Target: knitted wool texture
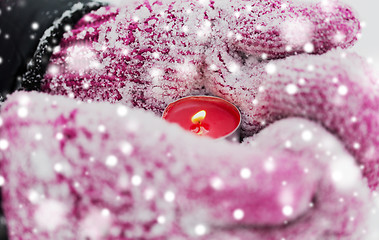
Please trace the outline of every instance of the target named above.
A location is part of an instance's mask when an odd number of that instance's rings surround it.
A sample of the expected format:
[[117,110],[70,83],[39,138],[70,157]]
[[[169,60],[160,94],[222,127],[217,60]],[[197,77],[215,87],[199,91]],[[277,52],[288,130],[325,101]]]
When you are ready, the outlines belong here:
[[148,112],[110,103],[82,103],[60,96],[51,96],[39,93],[19,93],[9,98],[2,111],[3,125],[0,129],[2,158],[1,173],[5,178],[6,183],[3,187],[3,205],[9,229],[10,239],[63,239],[67,240],[86,239],[208,239],[296,239],[334,239],[375,240],[379,237],[376,226],[379,207],[375,203],[378,199],[372,195],[354,159],[344,148],[340,141],[317,124],[303,119],[295,118],[278,121],[264,129],[245,145],[198,137],[162,120]]
[[[316,4],[295,4],[291,2],[273,1],[256,2],[242,1],[227,1],[206,3],[193,1],[166,2],[147,3],[119,8],[103,8],[84,17],[73,30],[68,32],[53,56],[43,83],[43,91],[52,94],[68,95],[86,101],[101,101],[118,102],[154,111],[159,115],[168,104],[181,97],[199,94],[210,94],[222,97],[237,105],[243,113],[242,129],[244,136],[251,136],[268,124],[283,117],[300,116],[315,120],[342,139],[346,146],[364,167],[365,174],[369,179],[369,185],[374,189],[378,184],[377,149],[377,118],[364,116],[375,114],[377,100],[368,86],[375,84],[374,74],[359,56],[336,51],[320,56],[316,56],[336,47],[347,47],[353,44],[359,29],[359,22],[350,9],[336,1],[324,2]],[[294,54],[299,55],[280,60],[273,60]],[[287,88],[297,89],[294,93],[288,93]],[[298,54],[306,51],[317,55]],[[359,81],[363,76],[366,81]]]
[[[181,97],[196,94],[211,94],[225,98],[237,105],[242,112],[245,141],[251,148],[195,139],[173,126],[160,123],[152,116],[137,115],[129,126],[141,125],[143,130],[136,133],[133,127],[119,133],[122,123],[110,117],[116,108],[106,104],[96,104],[77,107],[73,101],[52,98],[65,103],[58,106],[31,104],[31,119],[37,119],[38,111],[51,113],[52,119],[35,123],[52,136],[67,124],[57,120],[61,114],[74,117],[77,111],[81,124],[74,121],[62,148],[46,145],[60,160],[70,166],[84,165],[83,169],[64,180],[71,190],[60,202],[68,203],[63,214],[76,223],[67,233],[67,239],[94,238],[191,239],[197,237],[207,239],[365,239],[366,233],[372,233],[370,226],[372,211],[376,211],[364,180],[359,178],[359,164],[372,191],[378,186],[378,149],[377,85],[372,71],[359,56],[335,50],[325,53],[335,47],[349,47],[356,39],[360,24],[349,8],[334,1],[316,4],[296,4],[280,1],[226,1],[206,3],[202,1],[168,1],[114,8],[102,8],[83,17],[74,29],[67,32],[54,53],[43,82],[42,91],[52,94],[65,95],[85,101],[106,101],[151,110],[159,115],[170,102]],[[115,157],[124,169],[97,167],[82,161],[91,154],[68,157],[69,149],[81,149],[104,160],[108,157],[93,150],[91,137],[76,143],[73,136],[80,131],[87,136],[98,136],[97,144],[110,147],[103,153]],[[31,221],[28,227],[17,225],[21,215],[16,210],[18,202],[12,204],[12,199],[27,199],[13,187],[20,186],[29,189],[31,183],[43,183],[47,181],[29,172],[28,182],[15,184],[7,190],[6,208],[14,234],[38,226],[38,221]],[[110,193],[90,193],[99,186],[109,186],[101,179],[86,180],[83,174],[84,168],[102,176],[115,176],[110,182],[119,182],[125,176],[138,185],[137,189],[127,187],[125,194],[131,198],[131,203],[114,208],[114,200],[106,197],[117,197],[122,186],[105,187]],[[5,117],[10,130],[4,133],[9,137],[21,125],[34,130],[34,123],[15,121],[18,97],[9,101]],[[105,216],[113,216],[104,229],[91,236],[85,230],[92,216],[100,216],[104,209]],[[109,146],[115,146],[123,139],[137,149],[132,156],[123,156]],[[283,205],[282,189],[283,181],[295,192],[292,205]],[[267,125],[292,115],[313,120],[334,134],[341,142],[317,125],[301,119],[286,120],[274,124],[254,135]],[[41,239],[63,234],[58,227],[33,233]],[[150,186],[159,196],[150,203],[144,194]],[[103,138],[95,127],[109,122],[107,137]],[[11,179],[19,163],[5,162]],[[35,217],[39,205],[27,203],[27,210]],[[269,175],[272,163],[264,161],[277,158],[283,161],[275,161],[275,174]],[[78,193],[72,176],[85,186]],[[31,95],[32,102],[43,103],[43,96]],[[247,168],[253,181],[240,181],[246,174]],[[47,194],[49,188],[46,184],[44,195],[54,199],[54,195]],[[210,159],[205,170],[201,159]],[[226,182],[226,188],[218,189],[220,181]],[[11,153],[18,146],[15,141],[10,146]],[[353,176],[354,183],[347,181],[346,175]],[[77,203],[67,200],[79,195]],[[149,179],[141,185],[138,177]],[[19,157],[30,164],[31,158]],[[286,182],[279,176],[291,176]],[[147,135],[157,136],[147,142]],[[303,52],[312,53],[317,55],[299,54]],[[344,165],[337,159],[344,159]]]

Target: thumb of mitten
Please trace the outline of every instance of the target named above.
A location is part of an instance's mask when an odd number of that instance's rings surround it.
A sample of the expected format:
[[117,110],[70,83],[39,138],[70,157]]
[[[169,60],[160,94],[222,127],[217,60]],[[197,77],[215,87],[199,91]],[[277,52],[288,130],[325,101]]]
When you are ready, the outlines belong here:
[[239,50],[257,57],[270,58],[279,58],[303,52],[319,54],[324,53],[333,48],[340,47],[345,48],[351,46],[357,39],[357,35],[360,29],[359,21],[350,8],[337,1],[322,1],[322,3],[312,4],[286,2],[270,0],[271,1],[256,1],[252,2],[242,1],[241,2],[233,1],[227,7],[219,6],[221,19],[218,24],[220,29],[225,29],[229,32],[222,31],[221,37]]

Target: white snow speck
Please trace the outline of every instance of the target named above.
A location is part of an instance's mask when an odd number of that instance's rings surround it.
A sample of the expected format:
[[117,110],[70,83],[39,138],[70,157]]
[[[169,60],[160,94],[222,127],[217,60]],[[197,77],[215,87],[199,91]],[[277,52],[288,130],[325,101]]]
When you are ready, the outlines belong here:
[[201,236],[205,235],[207,232],[207,228],[206,226],[202,224],[199,224],[195,226],[194,230],[196,235]]
[[221,179],[218,177],[213,177],[212,179],[211,177],[210,184],[211,185],[213,189],[219,190],[222,189],[224,184],[223,183],[222,179]]
[[40,198],[38,192],[34,190],[30,190],[28,195],[28,199],[31,203],[36,204],[39,200]]
[[288,84],[286,87],[286,92],[291,95],[293,95],[297,93],[298,91],[298,87],[294,84]]
[[304,78],[300,78],[298,82],[300,85],[305,85],[306,82]]
[[117,157],[113,155],[111,155],[107,157],[106,161],[106,165],[109,167],[113,167],[117,165],[118,161]]
[[126,155],[130,155],[131,154],[133,150],[133,146],[128,142],[125,141],[121,143],[120,146],[121,152]]
[[235,73],[239,71],[240,67],[237,63],[232,63],[228,66],[228,69],[231,73]]
[[27,117],[28,113],[28,109],[25,107],[20,107],[17,112],[17,113],[20,118],[24,118]]
[[61,52],[61,48],[58,44],[58,46],[55,46],[53,49],[53,54],[55,54],[59,52],[60,50]]
[[31,27],[33,30],[37,30],[39,28],[39,24],[37,22],[33,22],[31,25]]
[[348,91],[348,90],[347,86],[343,85],[341,85],[340,87],[339,85],[337,92],[338,90],[338,95],[339,93],[342,97],[343,96],[347,95]]
[[69,25],[65,25],[64,27],[64,31],[67,32],[68,32],[73,28]]
[[335,42],[339,43],[345,40],[346,36],[342,33],[341,32],[337,32],[335,36],[334,37]]
[[150,200],[153,199],[154,195],[155,197],[155,191],[153,189],[149,188],[144,191],[144,196],[146,200]]
[[314,45],[311,43],[306,43],[303,48],[306,53],[312,53],[314,50]]
[[124,54],[125,56],[129,54],[129,49],[123,49],[122,52],[123,56]]
[[87,23],[88,22],[92,21],[92,17],[87,15],[84,17],[84,19]]
[[313,137],[313,133],[309,130],[306,130],[302,132],[302,139],[307,142],[311,141]]
[[167,191],[166,193],[165,191],[164,198],[167,202],[172,202],[174,201],[176,196],[175,195],[172,191]]
[[101,211],[101,215],[104,217],[109,217],[110,215],[110,211],[109,210],[105,208],[106,209],[102,209]]
[[101,125],[98,126],[98,131],[102,133],[104,133],[106,131],[106,127],[105,126],[101,124]]
[[355,186],[360,180],[360,171],[359,167],[355,165],[355,162],[353,158],[349,156],[346,156],[333,161],[332,162],[330,166],[331,176],[334,183],[337,188],[341,190],[348,190]]
[[160,224],[162,224],[166,223],[166,218],[164,216],[160,216],[157,218],[157,222]]
[[284,206],[282,209],[282,211],[283,215],[287,216],[287,217],[292,215],[293,213],[293,208],[291,206],[287,205],[288,206]]
[[218,69],[218,68],[215,64],[211,64],[209,67],[209,69],[213,71],[217,71]]
[[9,146],[9,142],[5,139],[0,139],[0,149],[2,150],[6,150]]
[[137,186],[141,185],[142,181],[142,180],[141,176],[137,175],[133,175],[135,176],[132,176],[131,181],[132,185]]
[[3,176],[0,176],[0,186],[3,186],[5,184],[5,180]]
[[63,134],[59,132],[59,133],[56,134],[56,138],[58,141],[62,140],[64,136],[63,135]]
[[159,52],[154,52],[153,55],[154,58],[159,58],[160,56]]
[[275,74],[277,70],[276,65],[272,63],[268,63],[265,68],[266,72],[270,75]]
[[59,173],[60,171],[61,173],[63,169],[63,165],[61,163],[57,163],[55,164],[54,165],[54,170]]
[[251,174],[251,170],[247,168],[243,168],[242,170],[241,168],[240,175],[243,179],[247,179],[250,178],[252,173]]
[[308,71],[314,71],[315,69],[314,65],[308,65],[307,68]]
[[48,70],[47,71],[48,73],[54,76],[58,75],[59,73],[59,67],[56,65],[50,65]]
[[275,170],[275,164],[272,158],[270,158],[264,162],[264,166],[263,166],[265,171],[267,172],[271,172]]
[[234,209],[233,216],[236,220],[242,220],[244,216],[244,211],[240,209],[236,209],[235,211]]

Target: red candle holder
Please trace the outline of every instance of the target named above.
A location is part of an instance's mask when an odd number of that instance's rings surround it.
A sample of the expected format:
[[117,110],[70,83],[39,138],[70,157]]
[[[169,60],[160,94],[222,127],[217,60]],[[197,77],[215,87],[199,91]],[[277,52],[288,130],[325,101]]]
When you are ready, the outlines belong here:
[[178,100],[168,105],[161,117],[169,122],[179,124],[184,129],[192,132],[200,136],[205,136],[213,138],[221,138],[239,142],[240,134],[241,115],[237,107],[231,103],[219,97],[207,96],[190,96]]

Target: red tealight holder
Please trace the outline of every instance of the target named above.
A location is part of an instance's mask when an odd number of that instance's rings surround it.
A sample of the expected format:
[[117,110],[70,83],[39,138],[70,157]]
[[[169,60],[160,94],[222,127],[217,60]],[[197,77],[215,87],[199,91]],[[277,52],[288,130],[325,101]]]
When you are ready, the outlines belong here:
[[180,124],[179,125],[183,128],[200,136],[205,136],[213,138],[224,138],[235,141],[239,140],[240,131],[241,115],[236,106],[225,100],[217,97],[209,96],[190,96],[178,100],[168,105],[161,117],[169,122]]

